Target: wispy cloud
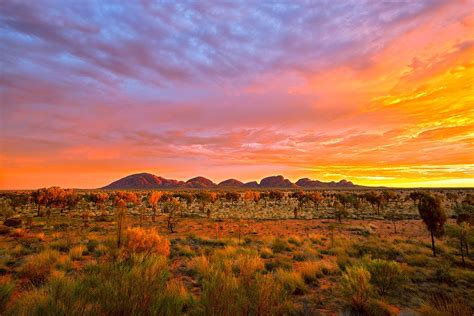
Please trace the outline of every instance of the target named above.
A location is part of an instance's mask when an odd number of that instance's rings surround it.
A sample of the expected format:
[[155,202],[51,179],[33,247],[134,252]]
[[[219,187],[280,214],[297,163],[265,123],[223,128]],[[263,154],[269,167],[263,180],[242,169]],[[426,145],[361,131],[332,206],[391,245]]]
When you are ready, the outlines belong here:
[[[404,184],[447,180],[458,183],[472,178],[472,168],[453,173],[451,167],[436,174],[416,169],[421,165],[462,166],[472,163],[474,128],[474,101],[471,90],[474,85],[474,36],[474,4],[470,1],[431,1],[387,2],[361,1],[294,3],[223,2],[212,4],[200,2],[117,2],[37,1],[29,2],[3,1],[0,13],[0,91],[1,95],[0,132],[0,188],[36,187],[42,185],[84,186],[93,187],[130,172],[144,170],[182,178],[196,174],[203,174],[220,180],[225,177],[257,178],[275,172],[282,172],[294,178],[311,169],[314,177],[337,174],[362,183],[395,183],[401,173],[367,172],[358,167],[388,165],[394,168],[412,165],[403,175]],[[332,166],[351,166],[353,172],[335,170]],[[58,175],[66,173],[74,174],[69,179]]]

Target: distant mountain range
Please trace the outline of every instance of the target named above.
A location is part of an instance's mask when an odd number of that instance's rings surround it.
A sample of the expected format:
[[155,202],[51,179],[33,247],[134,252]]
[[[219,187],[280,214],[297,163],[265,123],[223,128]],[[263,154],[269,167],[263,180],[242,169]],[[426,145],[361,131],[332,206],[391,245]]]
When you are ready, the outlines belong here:
[[139,173],[130,175],[115,181],[101,189],[161,189],[184,188],[209,189],[212,188],[357,188],[362,186],[355,185],[351,182],[346,180],[342,180],[338,182],[324,182],[307,178],[303,178],[294,183],[280,175],[263,178],[259,183],[255,181],[244,183],[235,179],[228,179],[217,184],[207,178],[199,176],[185,181],[164,178],[148,173]]

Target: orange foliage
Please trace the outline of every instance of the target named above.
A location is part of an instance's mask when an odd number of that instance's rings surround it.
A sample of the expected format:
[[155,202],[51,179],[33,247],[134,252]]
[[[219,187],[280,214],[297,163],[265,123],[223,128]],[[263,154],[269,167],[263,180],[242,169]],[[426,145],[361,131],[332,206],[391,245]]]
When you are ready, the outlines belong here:
[[162,236],[157,233],[156,230],[151,229],[135,228],[129,228],[126,232],[126,249],[131,255],[136,253],[148,255],[153,254],[161,255],[165,256],[169,256],[170,252],[170,244],[169,240]]

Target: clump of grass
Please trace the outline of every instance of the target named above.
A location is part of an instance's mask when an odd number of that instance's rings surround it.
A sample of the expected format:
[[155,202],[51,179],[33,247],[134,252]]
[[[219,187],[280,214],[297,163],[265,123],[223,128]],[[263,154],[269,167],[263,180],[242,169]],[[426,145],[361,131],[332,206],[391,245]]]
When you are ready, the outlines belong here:
[[306,283],[313,283],[317,281],[317,280],[325,275],[329,275],[334,271],[335,267],[331,264],[324,261],[306,261],[298,265],[296,269],[301,275]]
[[174,247],[173,252],[172,251],[173,256],[182,256],[190,258],[190,257],[194,257],[196,254],[194,250],[188,245],[181,245],[179,244]]
[[241,255],[237,256],[233,262],[232,267],[232,271],[240,277],[247,280],[253,277],[257,272],[261,272],[264,268],[264,264],[262,260],[259,256],[255,255],[248,254],[246,255]]
[[265,262],[265,269],[268,271],[275,271],[278,269],[290,270],[292,267],[292,263],[289,259],[283,258],[276,258],[272,260]]
[[199,257],[195,257],[190,260],[187,266],[189,270],[196,274],[200,276],[203,276],[207,274],[210,268],[210,264],[208,258],[204,256],[197,256]]
[[278,269],[275,273],[275,277],[283,286],[288,292],[288,293],[297,295],[307,293],[307,288],[302,276],[299,272],[295,271],[287,271],[282,269]]
[[370,316],[377,316],[381,315],[388,316],[395,316],[400,314],[399,310],[395,307],[388,304],[384,301],[380,300],[371,300],[368,304],[367,309],[365,313]]
[[341,281],[341,286],[342,292],[346,299],[350,307],[355,311],[363,313],[367,311],[368,303],[371,297],[372,293],[372,287],[370,283],[370,272],[365,268],[361,266],[349,266],[343,274]]
[[10,298],[14,288],[14,284],[9,282],[5,282],[0,284],[0,314],[2,314],[5,310],[7,304]]
[[101,309],[101,314],[116,315],[155,314],[168,315],[174,315],[181,314],[184,303],[180,294],[177,302],[178,295],[172,293],[168,291],[168,270],[167,261],[164,256],[145,256],[141,255],[134,258],[131,263],[126,262],[110,263],[103,265],[92,267],[87,276],[83,281],[83,285],[88,288],[86,300],[94,304],[99,304]]
[[303,240],[300,237],[296,236],[290,236],[288,239],[288,243],[292,244],[296,246],[300,246],[303,244]]
[[69,272],[73,270],[73,266],[71,257],[70,256],[68,257],[60,257],[57,262],[56,265],[57,268],[62,270],[66,272]]
[[282,314],[282,310],[287,302],[287,298],[283,287],[272,274],[263,275],[261,272],[263,264],[260,258],[255,254],[237,254],[233,263],[233,257],[217,256],[213,256],[211,263],[206,259],[199,260],[205,267],[205,271],[202,277],[202,281],[203,291],[200,303],[201,313],[207,315],[269,315]]
[[70,249],[69,254],[70,259],[74,261],[81,260],[86,249],[87,248],[83,245],[77,245]]
[[441,293],[436,293],[431,295],[427,302],[423,305],[421,307],[419,311],[420,314],[425,316],[439,316],[450,315],[469,316],[473,314],[474,310],[465,301],[460,298],[455,298],[450,295]]
[[265,248],[260,249],[260,256],[265,259],[271,258],[275,257],[274,256],[272,249],[267,247],[263,247]]
[[271,244],[271,248],[273,251],[274,252],[279,253],[285,251],[290,251],[291,249],[289,242],[281,238],[278,237],[274,239]]
[[58,261],[59,255],[58,251],[50,250],[46,250],[38,254],[28,257],[26,261],[21,268],[18,274],[36,286],[39,286],[46,282],[53,269],[54,264]]
[[162,236],[158,234],[156,230],[152,229],[133,228],[129,228],[126,232],[126,240],[125,249],[126,253],[130,256],[134,254],[141,254],[147,256],[153,254],[165,256],[169,256],[170,252],[170,244],[169,240]]
[[365,256],[369,255],[374,258],[389,260],[395,260],[403,254],[392,244],[384,244],[379,240],[374,238],[370,238],[366,241],[362,242],[353,244],[349,249],[349,254],[354,257],[361,258]]
[[94,253],[97,248],[99,244],[97,240],[93,239],[89,239],[86,245],[88,253]]

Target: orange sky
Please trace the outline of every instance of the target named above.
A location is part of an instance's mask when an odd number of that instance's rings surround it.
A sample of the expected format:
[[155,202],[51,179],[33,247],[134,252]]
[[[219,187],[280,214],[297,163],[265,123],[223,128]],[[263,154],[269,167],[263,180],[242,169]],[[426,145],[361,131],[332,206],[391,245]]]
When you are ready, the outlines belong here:
[[182,14],[179,8],[126,8],[127,16],[115,6],[90,4],[78,11],[38,4],[27,8],[7,1],[2,20],[2,60],[0,130],[0,189],[19,189],[58,185],[63,187],[96,188],[131,173],[144,172],[184,180],[199,175],[218,181],[233,177],[243,181],[258,180],[267,175],[282,174],[294,181],[302,177],[324,180],[348,179],[358,184],[404,187],[474,187],[474,1],[422,2],[415,4],[352,4],[307,8],[294,5],[277,8],[230,5],[223,7],[191,6]]

